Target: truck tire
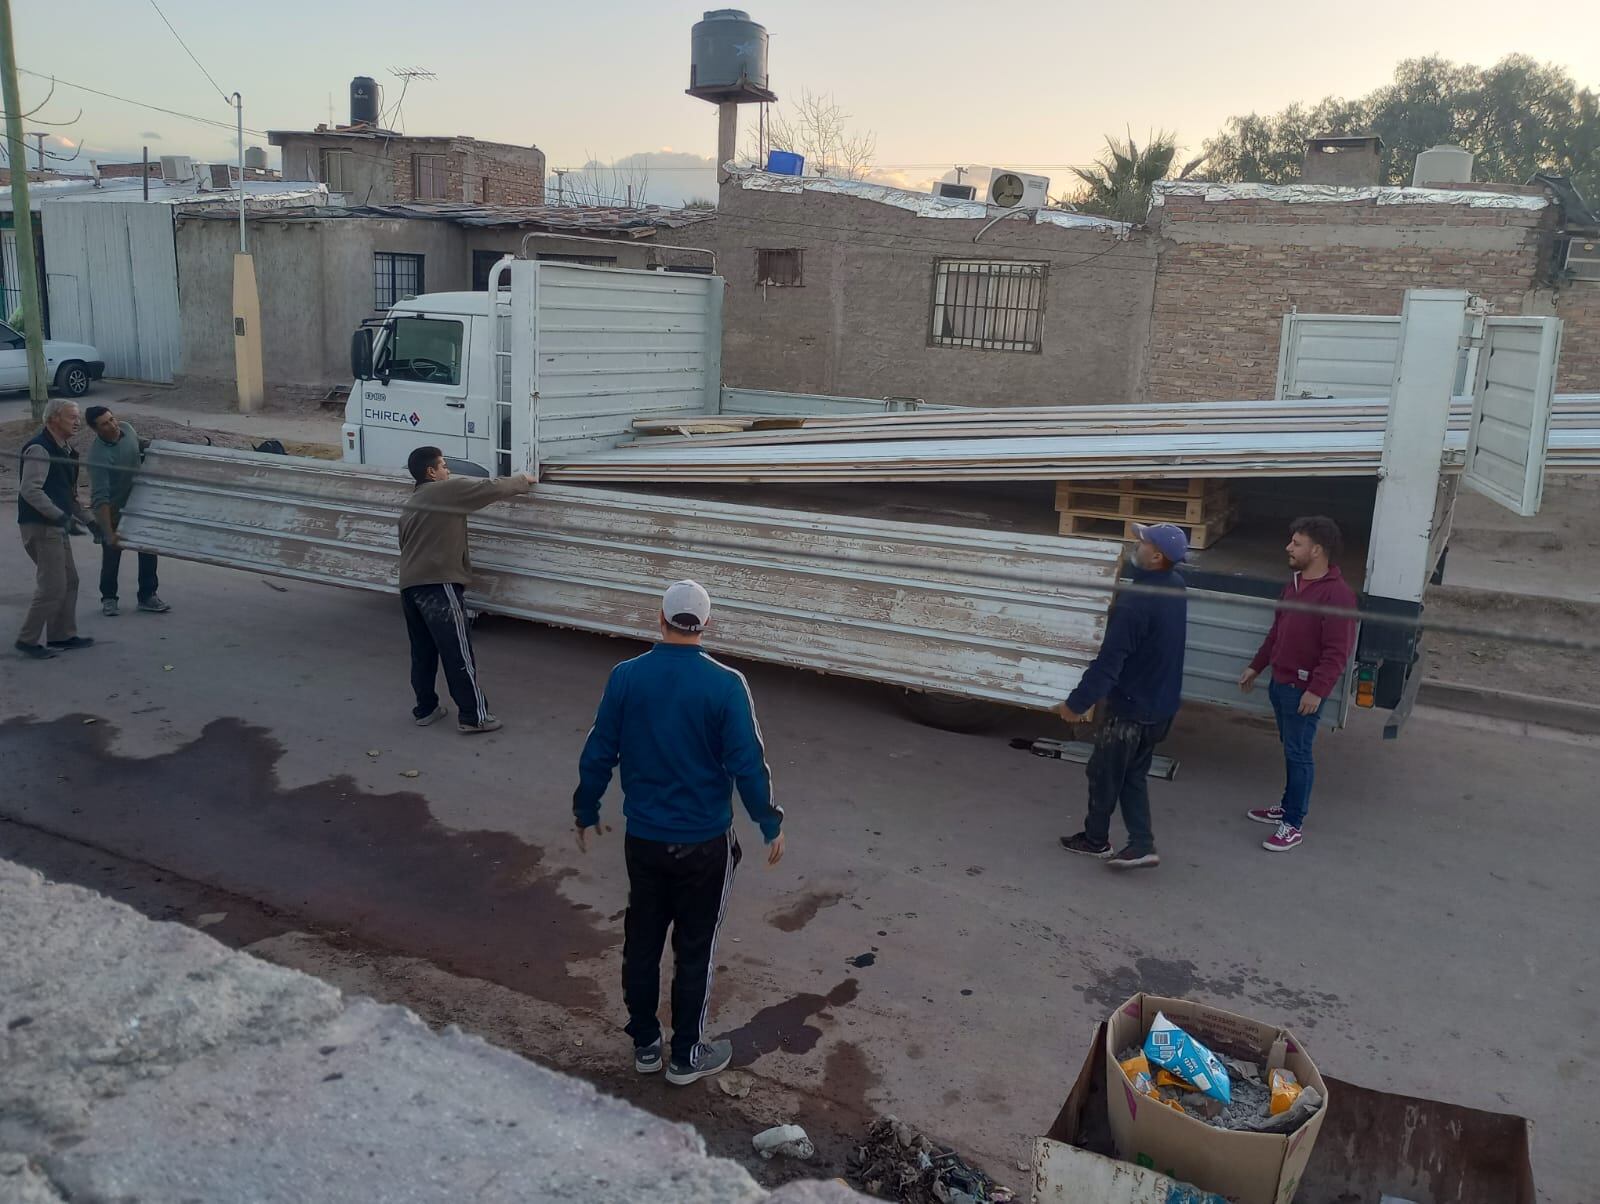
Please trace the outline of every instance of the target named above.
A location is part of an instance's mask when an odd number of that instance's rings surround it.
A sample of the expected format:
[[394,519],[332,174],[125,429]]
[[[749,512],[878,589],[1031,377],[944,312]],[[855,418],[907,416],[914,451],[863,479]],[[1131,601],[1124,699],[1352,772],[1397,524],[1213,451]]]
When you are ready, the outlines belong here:
[[990,730],[999,724],[1006,710],[1000,705],[982,700],[965,698],[953,695],[905,689],[901,693],[901,704],[911,718],[924,725],[952,732],[968,734]]

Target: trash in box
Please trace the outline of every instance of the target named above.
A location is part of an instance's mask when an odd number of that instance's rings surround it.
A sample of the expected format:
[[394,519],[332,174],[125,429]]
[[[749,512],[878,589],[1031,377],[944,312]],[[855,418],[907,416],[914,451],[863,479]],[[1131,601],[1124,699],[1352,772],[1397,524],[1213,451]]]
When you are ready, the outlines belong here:
[[1201,1043],[1168,1020],[1164,1014],[1158,1013],[1145,1038],[1143,1051],[1150,1062],[1177,1075],[1199,1090],[1227,1104],[1231,1099],[1229,1076],[1217,1057]]

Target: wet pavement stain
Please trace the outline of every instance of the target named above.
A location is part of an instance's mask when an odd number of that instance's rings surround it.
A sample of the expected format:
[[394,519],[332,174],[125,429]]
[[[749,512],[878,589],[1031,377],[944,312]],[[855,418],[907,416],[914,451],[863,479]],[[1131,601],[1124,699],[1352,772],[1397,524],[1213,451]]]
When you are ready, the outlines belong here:
[[847,964],[857,968],[866,968],[875,964],[876,956],[875,952],[868,952],[847,960]]
[[[853,1042],[840,1041],[829,1050],[824,1064],[823,1079],[819,1094],[827,1100],[831,1109],[838,1108],[854,1115],[857,1129],[861,1129],[876,1115],[866,1097],[869,1091],[881,1085],[881,1077],[875,1072],[861,1048]],[[835,1125],[843,1127],[839,1116],[829,1118]]]
[[147,758],[123,757],[108,751],[117,733],[109,722],[86,725],[82,714],[46,723],[21,720],[0,724],[0,779],[8,784],[3,810],[13,820],[94,845],[261,903],[312,927],[326,928],[361,941],[427,959],[453,972],[487,980],[563,1007],[604,1008],[608,995],[578,968],[621,940],[591,911],[576,910],[557,888],[565,873],[543,868],[543,850],[502,831],[452,831],[434,820],[422,795],[408,792],[369,794],[346,775],[287,790],[278,785],[274,770],[283,748],[265,730],[234,719],[213,720],[191,744]]
[[781,1050],[786,1053],[805,1054],[814,1049],[822,1035],[821,1030],[808,1021],[830,1007],[846,1005],[854,1001],[860,992],[857,979],[847,978],[825,995],[806,993],[760,1010],[745,1024],[727,1034],[733,1045],[735,1067],[748,1066],[764,1055]]
[[832,907],[844,898],[843,892],[828,892],[819,891],[808,893],[796,902],[784,908],[769,913],[766,918],[767,923],[780,931],[794,932],[806,927],[822,908]]
[[1097,973],[1093,982],[1079,989],[1087,1001],[1105,1009],[1113,1009],[1140,991],[1173,998],[1203,995],[1248,999],[1295,1016],[1298,1027],[1314,1028],[1319,1018],[1331,1018],[1330,1013],[1343,1005],[1339,995],[1296,987],[1268,979],[1255,970],[1236,966],[1232,973],[1204,975],[1193,961],[1145,956],[1136,958],[1133,964]]

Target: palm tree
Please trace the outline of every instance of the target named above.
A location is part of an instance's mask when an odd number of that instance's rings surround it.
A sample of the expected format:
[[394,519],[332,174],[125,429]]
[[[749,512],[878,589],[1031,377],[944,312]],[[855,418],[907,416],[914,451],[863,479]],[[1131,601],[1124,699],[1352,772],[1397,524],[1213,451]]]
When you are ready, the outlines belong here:
[[[1142,222],[1148,214],[1154,183],[1167,177],[1177,152],[1173,136],[1165,131],[1151,134],[1144,149],[1138,148],[1129,131],[1124,144],[1108,136],[1106,140],[1106,152],[1089,170],[1073,169],[1084,185],[1071,200],[1072,206],[1082,212],[1099,215],[1134,224]],[[1178,179],[1187,178],[1202,165],[1207,156],[1201,155],[1189,161],[1180,171]]]

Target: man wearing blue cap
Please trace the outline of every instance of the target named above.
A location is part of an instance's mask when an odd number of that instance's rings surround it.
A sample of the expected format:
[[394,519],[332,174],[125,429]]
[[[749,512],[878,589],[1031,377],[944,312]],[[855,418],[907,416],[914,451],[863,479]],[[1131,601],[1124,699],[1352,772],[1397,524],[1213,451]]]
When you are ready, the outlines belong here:
[[[1175,567],[1187,557],[1188,543],[1183,529],[1171,524],[1133,525],[1138,541],[1132,556],[1132,590],[1119,592],[1111,607],[1102,646],[1069,698],[1055,710],[1069,723],[1080,722],[1087,710],[1104,700],[1104,719],[1095,733],[1094,751],[1087,765],[1088,808],[1083,831],[1060,840],[1066,850],[1102,859],[1116,869],[1149,868],[1159,865],[1151,824],[1147,777],[1156,746],[1166,737],[1180,705],[1186,633],[1186,584]],[[1129,843],[1114,855],[1109,840],[1110,820],[1120,801]]]

